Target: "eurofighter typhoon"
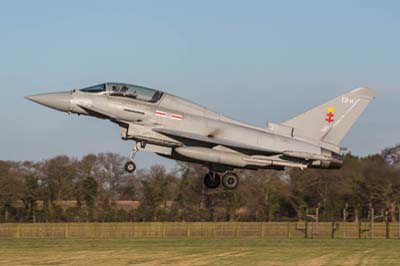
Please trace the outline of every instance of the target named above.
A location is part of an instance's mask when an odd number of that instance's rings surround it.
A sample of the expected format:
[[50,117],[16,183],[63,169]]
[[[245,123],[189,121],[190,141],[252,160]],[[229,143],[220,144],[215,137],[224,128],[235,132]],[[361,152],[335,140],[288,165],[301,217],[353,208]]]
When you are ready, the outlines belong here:
[[128,161],[125,165],[125,170],[131,173],[135,171],[134,156],[139,151],[148,151],[171,159],[202,164],[210,170],[204,177],[204,185],[209,188],[217,188],[221,183],[227,189],[235,189],[239,183],[239,179],[234,169],[263,169],[284,170],[287,166],[302,169],[310,168],[337,169],[343,165],[340,143],[355,122],[374,97],[374,92],[367,88],[358,88],[280,124],[267,123],[266,127],[253,126],[230,118],[192,102],[165,92],[140,86],[120,83],[105,83],[83,89],[27,96],[26,99],[60,111],[110,120],[119,126],[122,139],[135,141]]

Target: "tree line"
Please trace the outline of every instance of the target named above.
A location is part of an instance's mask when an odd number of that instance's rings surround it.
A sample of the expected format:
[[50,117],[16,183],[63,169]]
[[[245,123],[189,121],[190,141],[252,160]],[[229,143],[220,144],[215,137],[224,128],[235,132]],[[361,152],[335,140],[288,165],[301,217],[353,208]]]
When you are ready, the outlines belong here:
[[191,221],[287,221],[304,220],[318,209],[319,221],[353,221],[370,219],[372,209],[377,213],[385,213],[385,217],[391,221],[398,221],[400,204],[400,146],[386,149],[381,153],[360,158],[347,153],[343,168],[339,170],[303,170],[292,169],[281,172],[262,170],[257,171],[239,170],[240,182],[239,188],[231,192],[221,188],[210,190],[203,185],[203,176],[208,170],[202,166],[185,163],[177,163],[173,169],[168,170],[161,165],[139,170],[133,174],[124,173],[125,157],[112,153],[89,154],[80,159],[63,156],[59,156],[39,162],[25,161],[0,161],[0,222],[60,222]]

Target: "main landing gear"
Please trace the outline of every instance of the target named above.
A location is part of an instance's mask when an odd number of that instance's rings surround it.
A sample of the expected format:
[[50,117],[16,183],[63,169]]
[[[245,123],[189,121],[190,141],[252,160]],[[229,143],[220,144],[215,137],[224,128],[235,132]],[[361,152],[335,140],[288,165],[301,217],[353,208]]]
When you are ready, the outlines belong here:
[[220,185],[221,181],[220,177],[218,173],[212,172],[211,171],[205,175],[204,179],[204,183],[207,188],[214,189],[218,187]]
[[[226,190],[232,190],[236,189],[239,184],[239,179],[237,175],[235,173],[231,172],[227,172],[223,175],[222,180],[222,184]],[[205,175],[204,178],[204,183],[206,187],[210,189],[214,189],[218,187],[221,183],[221,179],[218,173],[216,173],[211,171]]]
[[136,164],[134,163],[134,159],[136,154],[139,150],[140,146],[141,147],[145,145],[142,143],[137,142],[133,147],[129,157],[129,161],[126,163],[124,167],[126,172],[131,173],[133,173],[136,169]]
[[233,190],[236,189],[239,184],[239,179],[237,175],[235,173],[231,172],[227,172],[223,177],[222,180],[222,184],[225,188],[229,190]]

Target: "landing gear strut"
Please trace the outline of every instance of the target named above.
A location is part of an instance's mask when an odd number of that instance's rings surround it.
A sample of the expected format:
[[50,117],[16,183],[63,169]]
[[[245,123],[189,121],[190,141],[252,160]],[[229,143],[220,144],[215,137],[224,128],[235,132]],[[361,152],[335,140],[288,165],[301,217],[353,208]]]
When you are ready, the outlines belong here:
[[129,157],[129,161],[126,163],[124,167],[125,169],[128,173],[132,173],[136,170],[136,166],[134,162],[134,159],[136,154],[139,150],[139,145],[144,145],[140,143],[135,143],[135,144],[132,149]]

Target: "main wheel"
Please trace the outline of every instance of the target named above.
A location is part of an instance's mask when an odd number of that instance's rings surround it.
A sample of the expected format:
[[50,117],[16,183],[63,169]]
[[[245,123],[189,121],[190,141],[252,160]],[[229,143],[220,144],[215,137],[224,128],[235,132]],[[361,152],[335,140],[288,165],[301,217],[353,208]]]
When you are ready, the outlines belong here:
[[205,175],[204,179],[204,183],[207,188],[214,189],[218,187],[220,185],[221,181],[220,177],[217,173],[209,172],[209,173]]
[[134,162],[130,161],[126,163],[124,169],[125,167],[125,171],[129,172],[127,173],[132,173],[136,170],[136,166]]
[[233,173],[229,172],[225,174],[222,179],[222,183],[225,188],[229,190],[233,190],[236,189],[239,184],[239,179],[237,175]]

